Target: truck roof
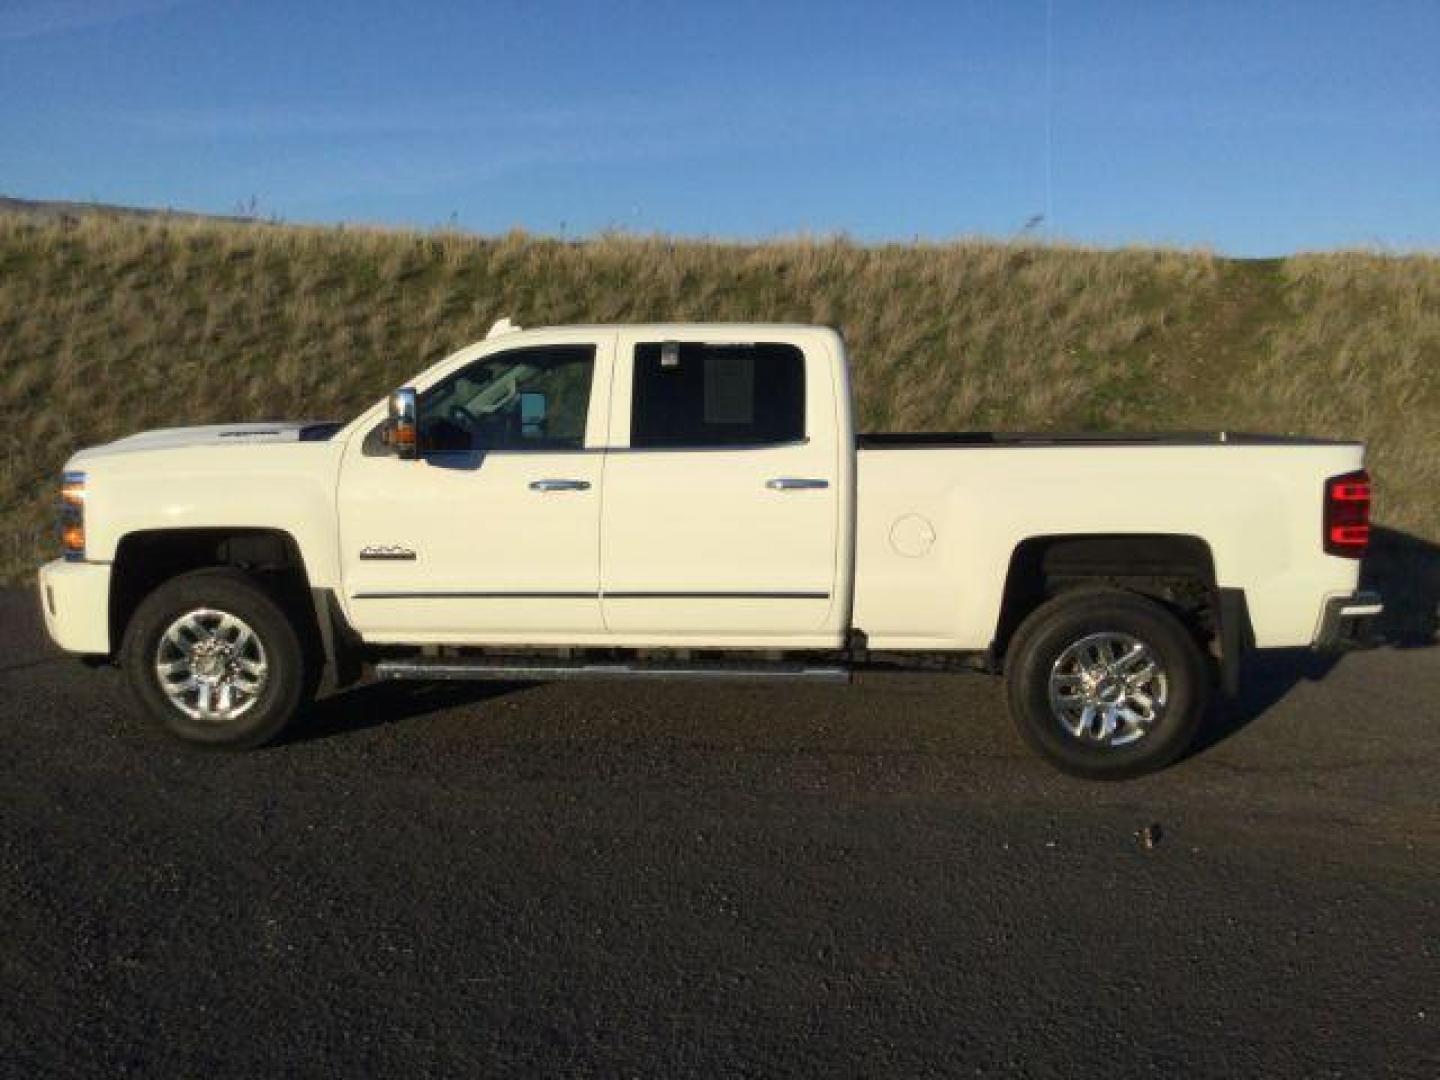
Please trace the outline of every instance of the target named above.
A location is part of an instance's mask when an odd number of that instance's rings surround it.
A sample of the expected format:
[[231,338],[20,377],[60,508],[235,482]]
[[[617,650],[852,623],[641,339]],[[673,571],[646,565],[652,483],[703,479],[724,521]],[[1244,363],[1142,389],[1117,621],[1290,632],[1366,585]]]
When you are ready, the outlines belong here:
[[625,330],[661,334],[691,335],[717,329],[732,332],[812,332],[819,331],[839,334],[834,328],[817,324],[774,322],[732,322],[716,321],[694,322],[589,323],[543,325],[535,327],[522,327],[507,316],[494,322],[484,339],[488,340],[519,333],[538,333],[548,331],[608,331]]

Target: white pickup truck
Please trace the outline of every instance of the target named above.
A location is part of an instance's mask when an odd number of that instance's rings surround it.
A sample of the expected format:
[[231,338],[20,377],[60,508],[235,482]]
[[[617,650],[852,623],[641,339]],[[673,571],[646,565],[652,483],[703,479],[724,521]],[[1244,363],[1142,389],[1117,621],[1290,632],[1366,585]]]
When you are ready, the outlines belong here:
[[534,680],[619,677],[843,681],[865,666],[1004,670],[1012,714],[1029,743],[1062,769],[1088,777],[1127,777],[1162,766],[1184,751],[1202,720],[1213,681],[1233,690],[1245,648],[1334,647],[1362,637],[1381,602],[1357,589],[1371,493],[1360,444],[1259,436],[856,435],[844,343],[831,329],[783,325],[582,326],[521,331],[503,319],[484,341],[458,351],[346,424],[256,423],[151,431],[77,453],[67,464],[61,486],[62,556],[39,572],[48,632],[64,650],[119,662],[140,706],[179,738],[241,748],[272,739],[313,694],[361,677]]

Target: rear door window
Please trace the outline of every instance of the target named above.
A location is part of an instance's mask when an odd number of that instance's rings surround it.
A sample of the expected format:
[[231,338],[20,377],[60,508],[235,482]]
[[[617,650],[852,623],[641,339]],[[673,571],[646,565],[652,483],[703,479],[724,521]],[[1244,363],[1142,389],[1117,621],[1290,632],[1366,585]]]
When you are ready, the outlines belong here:
[[805,437],[805,386],[803,353],[794,345],[778,343],[726,344],[655,342],[635,346],[630,446],[637,448],[715,448],[771,445],[803,441]]

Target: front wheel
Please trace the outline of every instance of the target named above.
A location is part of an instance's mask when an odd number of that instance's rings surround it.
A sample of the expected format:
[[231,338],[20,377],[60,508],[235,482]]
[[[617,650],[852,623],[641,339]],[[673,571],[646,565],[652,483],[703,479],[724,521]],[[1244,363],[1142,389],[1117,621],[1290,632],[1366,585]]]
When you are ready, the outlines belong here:
[[207,569],[184,574],[162,584],[141,602],[127,628],[120,658],[133,697],[141,709],[172,735],[185,741],[218,748],[245,749],[273,740],[300,708],[309,688],[304,648],[283,608],[252,578],[233,569]]
[[1114,589],[1088,589],[1056,597],[1035,610],[1020,627],[1012,642],[1006,666],[1009,706],[1020,733],[1035,750],[1065,772],[1092,779],[1123,779],[1155,771],[1174,761],[1191,743],[1203,719],[1208,699],[1207,666],[1196,640],[1168,610],[1142,596]]

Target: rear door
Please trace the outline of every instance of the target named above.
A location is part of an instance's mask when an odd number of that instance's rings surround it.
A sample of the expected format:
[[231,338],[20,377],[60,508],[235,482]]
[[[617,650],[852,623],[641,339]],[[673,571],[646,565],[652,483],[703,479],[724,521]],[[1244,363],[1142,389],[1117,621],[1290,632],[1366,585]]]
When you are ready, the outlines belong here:
[[642,330],[618,335],[609,451],[606,456],[600,544],[602,611],[607,630],[618,638],[646,643],[828,647],[840,644],[849,612],[839,575],[840,517],[848,475],[837,430],[835,367],[822,336],[806,346],[783,340],[744,340],[741,335],[705,329],[706,340],[668,340]]

